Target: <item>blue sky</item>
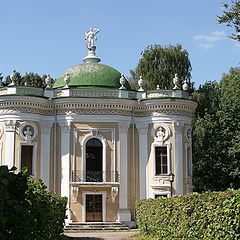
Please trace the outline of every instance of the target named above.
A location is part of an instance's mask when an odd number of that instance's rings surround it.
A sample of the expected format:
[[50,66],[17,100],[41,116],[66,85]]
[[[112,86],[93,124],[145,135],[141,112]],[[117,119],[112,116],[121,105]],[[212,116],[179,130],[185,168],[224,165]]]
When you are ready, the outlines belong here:
[[81,63],[86,54],[86,49],[84,39],[86,30],[90,27],[95,27],[100,29],[97,42],[97,55],[102,59],[102,63],[113,67],[128,76],[129,70],[135,68],[141,57],[140,53],[145,49],[147,45],[154,44],[166,45],[180,43],[189,52],[192,65],[192,81],[198,85],[208,80],[220,80],[223,73],[227,73],[230,67],[240,66],[240,45],[227,37],[231,33],[231,29],[217,23],[216,16],[222,14],[222,0],[143,0],[20,0],[2,0],[0,6],[0,71],[5,76],[9,75],[14,68],[23,74],[27,72],[34,72],[40,74],[50,73],[55,78],[71,66]]

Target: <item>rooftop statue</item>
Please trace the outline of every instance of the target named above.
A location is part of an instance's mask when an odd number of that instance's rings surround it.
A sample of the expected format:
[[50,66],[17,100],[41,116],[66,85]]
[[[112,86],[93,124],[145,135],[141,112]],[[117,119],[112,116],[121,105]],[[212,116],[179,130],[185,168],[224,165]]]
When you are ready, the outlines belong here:
[[89,51],[90,50],[91,52],[92,48],[96,45],[94,45],[94,41],[97,40],[96,34],[100,31],[99,29],[95,28],[89,28],[85,34],[86,35],[85,39],[86,41],[86,45]]

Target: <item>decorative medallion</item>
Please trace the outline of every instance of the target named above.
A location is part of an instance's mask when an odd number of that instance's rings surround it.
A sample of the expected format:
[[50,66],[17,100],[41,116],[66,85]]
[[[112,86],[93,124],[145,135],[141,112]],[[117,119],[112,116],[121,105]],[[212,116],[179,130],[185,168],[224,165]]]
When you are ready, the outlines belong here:
[[34,122],[26,121],[27,122],[23,122],[19,127],[19,134],[25,141],[26,142],[32,142],[36,137],[38,133],[36,124]]

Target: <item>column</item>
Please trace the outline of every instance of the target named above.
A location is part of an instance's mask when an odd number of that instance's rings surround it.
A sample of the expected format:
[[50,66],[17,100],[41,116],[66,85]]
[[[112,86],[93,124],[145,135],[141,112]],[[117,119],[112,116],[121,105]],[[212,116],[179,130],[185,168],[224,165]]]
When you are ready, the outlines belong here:
[[48,122],[40,122],[41,130],[41,165],[40,170],[41,168],[41,175],[40,173],[41,178],[44,182],[44,183],[47,187],[48,191],[49,190],[50,184],[50,151],[51,145],[50,140],[52,123]]
[[139,171],[140,189],[140,199],[146,199],[147,197],[148,176],[148,174],[147,169],[148,157],[148,123],[140,123],[135,125],[138,131],[139,137]]
[[175,193],[177,195],[182,195],[183,193],[183,128],[184,124],[183,123],[175,122],[173,123],[174,129],[174,150],[175,168],[175,184],[176,188]]
[[[7,120],[9,121],[5,121],[5,165],[8,165],[9,170],[10,169],[14,166],[15,148],[15,132],[16,126],[15,128],[16,121],[14,120]],[[19,172],[22,169],[18,169]],[[15,167],[17,167],[16,165]]]
[[128,129],[130,124],[127,122],[121,122],[118,124],[119,130],[119,147],[118,156],[120,167],[120,181],[119,200],[118,221],[123,222],[127,222],[131,221],[131,214],[128,208],[128,157]]
[[67,215],[67,219],[64,221],[67,223],[71,222],[71,215],[69,207],[70,193],[70,184],[69,186],[70,178],[70,122],[62,122],[59,124],[61,128],[61,196],[63,197],[67,197],[68,199],[66,215]]

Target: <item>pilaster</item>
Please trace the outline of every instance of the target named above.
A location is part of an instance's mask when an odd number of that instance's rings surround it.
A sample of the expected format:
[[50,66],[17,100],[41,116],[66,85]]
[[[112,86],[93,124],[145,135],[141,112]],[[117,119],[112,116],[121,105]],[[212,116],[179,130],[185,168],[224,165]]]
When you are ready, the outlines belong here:
[[131,214],[129,210],[128,209],[128,148],[127,150],[128,144],[127,140],[128,133],[128,129],[130,125],[128,122],[120,122],[119,124],[118,122],[119,134],[119,153],[120,175],[120,179],[119,200],[119,206],[118,217],[118,221],[123,222],[127,222],[131,221]]
[[139,137],[139,167],[140,191],[140,199],[146,199],[147,197],[148,176],[147,168],[148,158],[148,141],[147,137],[148,131],[148,123],[140,123],[135,125],[138,131]]
[[175,193],[177,195],[183,195],[183,185],[184,187],[183,180],[183,130],[184,124],[179,122],[173,122],[174,132],[174,149],[175,169],[175,184],[176,188]]
[[[14,160],[15,154],[14,156],[15,150],[15,137],[16,125],[16,121],[14,120],[9,120],[5,121],[5,164],[9,166],[8,167],[10,170],[14,165],[15,164]],[[18,170],[20,170],[19,168]]]
[[41,165],[40,169],[41,175],[40,175],[42,180],[43,180],[49,191],[50,183],[50,142],[51,128],[53,124],[49,122],[40,122],[41,130]]
[[69,207],[70,195],[70,184],[69,186],[70,178],[70,122],[60,122],[61,132],[61,195],[62,197],[66,197],[68,198],[67,209],[66,213],[67,217],[66,222],[70,222],[71,220],[71,216]]

